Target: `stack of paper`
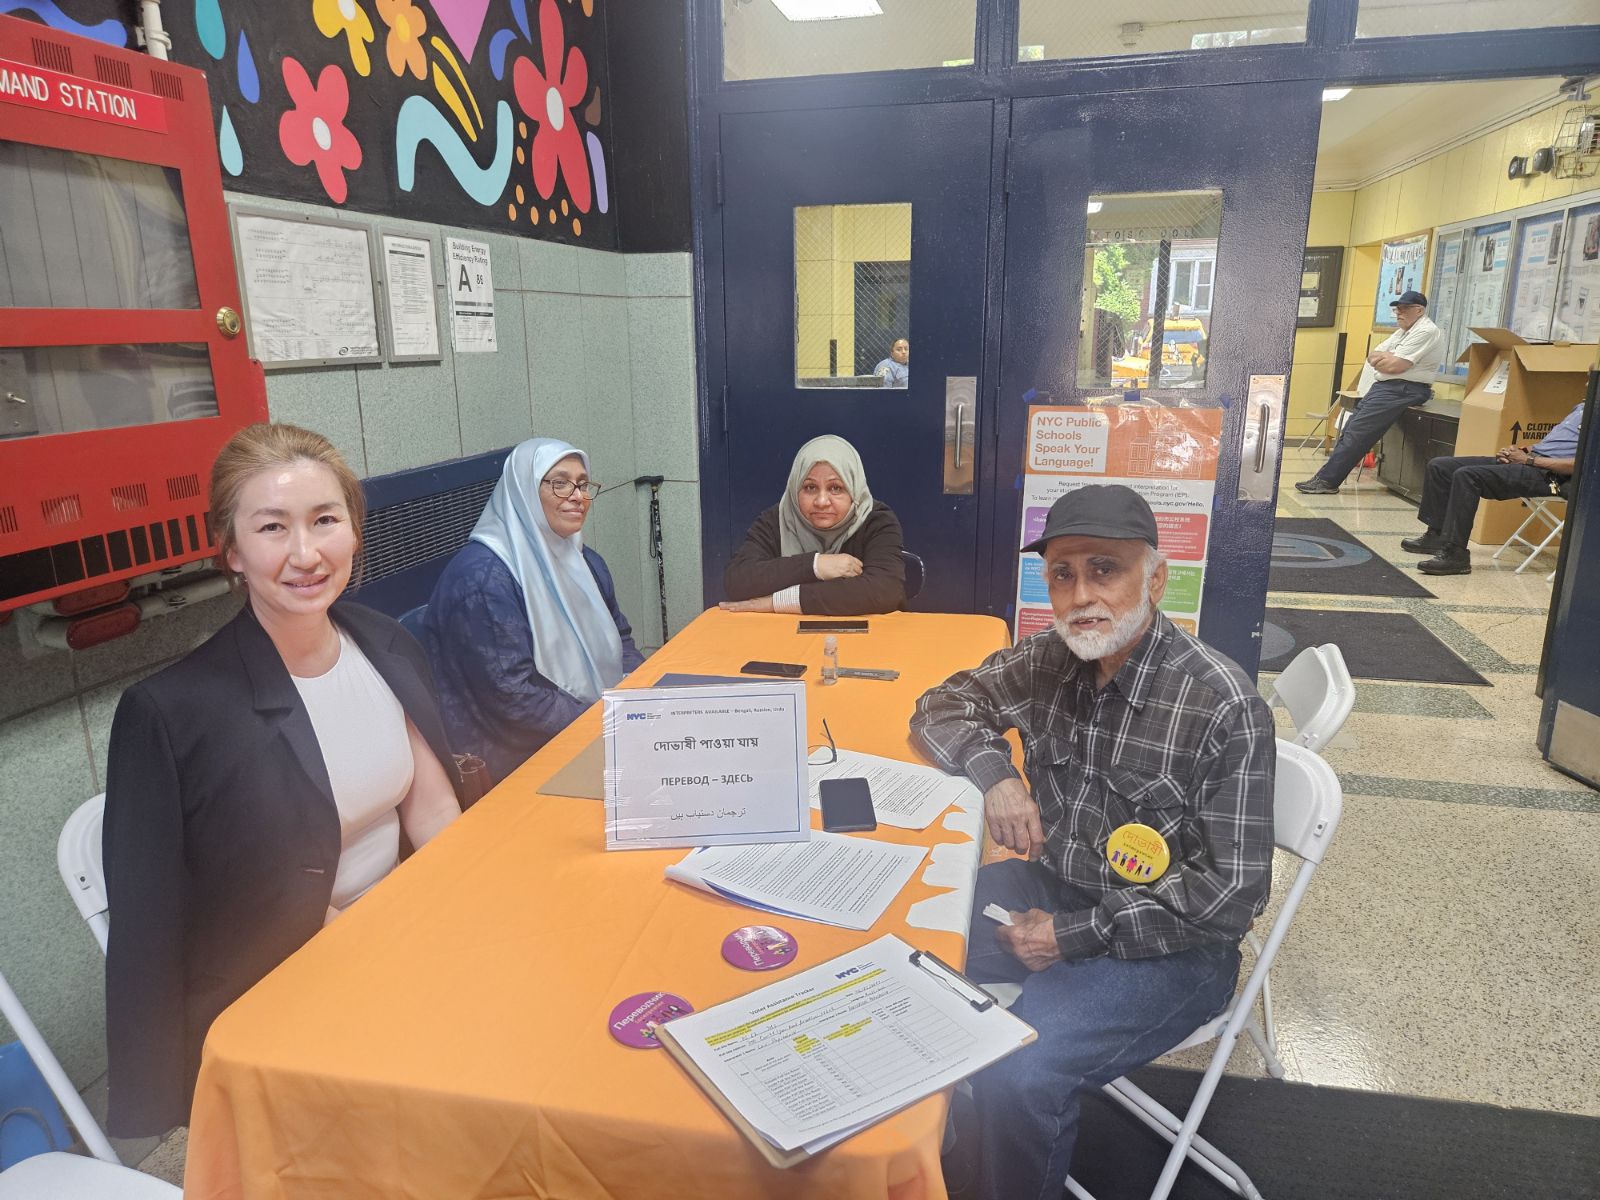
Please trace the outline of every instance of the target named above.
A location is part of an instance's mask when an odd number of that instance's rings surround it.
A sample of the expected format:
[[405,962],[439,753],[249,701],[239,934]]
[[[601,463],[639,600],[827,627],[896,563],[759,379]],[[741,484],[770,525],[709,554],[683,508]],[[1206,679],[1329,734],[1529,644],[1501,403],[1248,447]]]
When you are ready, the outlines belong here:
[[926,847],[906,846],[814,830],[809,842],[707,847],[692,851],[683,860],[666,868],[666,877],[746,905],[774,913],[861,930],[870,929],[926,857]]
[[774,1165],[788,1166],[973,1073],[1035,1039],[1035,1031],[952,970],[889,934],[862,948],[715,1007],[677,1019],[660,1027],[662,1043]]
[[934,767],[842,749],[837,751],[837,761],[823,766],[811,765],[808,769],[811,808],[820,808],[820,784],[823,779],[854,777],[866,778],[870,788],[875,815],[879,823],[906,829],[924,829],[953,803],[967,809],[981,806],[982,795],[972,783],[963,777],[952,776]]

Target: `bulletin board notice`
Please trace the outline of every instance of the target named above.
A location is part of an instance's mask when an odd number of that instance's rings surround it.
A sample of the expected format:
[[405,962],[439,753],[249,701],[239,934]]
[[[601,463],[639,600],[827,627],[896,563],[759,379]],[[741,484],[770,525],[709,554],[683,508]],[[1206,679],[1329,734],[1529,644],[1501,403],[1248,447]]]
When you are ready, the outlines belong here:
[[235,240],[251,353],[267,368],[376,362],[382,360],[369,228],[365,226],[317,218],[292,217],[236,208],[233,213]]

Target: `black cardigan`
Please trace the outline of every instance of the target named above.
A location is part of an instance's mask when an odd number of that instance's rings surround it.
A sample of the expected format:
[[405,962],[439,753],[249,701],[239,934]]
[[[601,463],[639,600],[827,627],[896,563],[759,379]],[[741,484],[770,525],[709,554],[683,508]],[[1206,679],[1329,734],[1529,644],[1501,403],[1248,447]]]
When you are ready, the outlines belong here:
[[[341,851],[340,825],[327,770],[307,709],[272,642],[247,603],[237,617],[187,657],[123,692],[110,735],[103,854],[111,921],[106,970],[110,1132],[122,1136],[152,1135],[187,1122],[205,1034],[221,1011],[313,936],[323,925]],[[354,603],[338,602],[329,614],[369,658],[459,789],[459,777],[433,696],[431,674],[420,646],[395,620]]]
[[812,553],[782,557],[777,505],[763,512],[751,527],[744,542],[725,570],[724,584],[729,600],[742,600],[768,596],[798,583],[801,608],[805,614],[840,616],[886,613],[903,609],[905,602],[903,539],[900,523],[890,508],[880,500],[860,528],[840,546],[837,552],[853,555],[864,564],[861,576],[819,582],[814,574]]

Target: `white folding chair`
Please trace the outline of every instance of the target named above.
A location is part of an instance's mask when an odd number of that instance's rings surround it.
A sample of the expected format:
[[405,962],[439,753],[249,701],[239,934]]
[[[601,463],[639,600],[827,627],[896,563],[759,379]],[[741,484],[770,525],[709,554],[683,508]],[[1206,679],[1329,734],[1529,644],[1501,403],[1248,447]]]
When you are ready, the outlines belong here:
[[[1274,804],[1275,844],[1303,860],[1244,985],[1224,1012],[1171,1049],[1168,1053],[1217,1040],[1217,1047],[1186,1114],[1182,1120],[1124,1077],[1105,1084],[1102,1091],[1174,1145],[1150,1200],[1166,1200],[1187,1156],[1237,1195],[1262,1200],[1261,1195],[1242,1168],[1196,1132],[1240,1034],[1248,1030],[1259,1039],[1259,1028],[1253,1017],[1253,1006],[1313,875],[1334,835],[1342,810],[1342,790],[1332,769],[1315,752],[1278,738]],[[1006,1006],[1013,1002],[1022,989],[1015,984],[986,984],[985,988]],[[1065,1189],[1078,1200],[1095,1200],[1091,1194],[1069,1176]]]
[[[1513,573],[1520,574],[1560,535],[1564,526],[1564,517],[1558,517],[1553,510],[1555,503],[1566,504],[1563,499],[1552,497],[1522,497],[1522,504],[1529,509],[1528,515],[1518,528],[1491,557],[1497,561],[1508,548],[1515,544],[1529,548],[1529,552]],[[1545,536],[1536,543],[1532,540],[1542,532]],[[1531,525],[1535,528],[1530,536],[1524,536]]]
[[123,1165],[6,979],[0,973],[0,1012],[14,1031],[93,1158],[65,1152],[51,1152],[25,1159],[0,1173],[0,1200],[179,1200],[180,1190]]
[[105,794],[101,793],[81,804],[67,820],[58,839],[57,852],[58,870],[81,915],[91,929],[103,953],[106,949],[109,929],[109,903],[105,886],[102,855],[102,830]]
[[1273,682],[1273,698],[1287,709],[1297,732],[1293,740],[1298,745],[1320,752],[1327,746],[1349,716],[1355,700],[1354,686],[1341,652],[1336,644],[1306,647]]

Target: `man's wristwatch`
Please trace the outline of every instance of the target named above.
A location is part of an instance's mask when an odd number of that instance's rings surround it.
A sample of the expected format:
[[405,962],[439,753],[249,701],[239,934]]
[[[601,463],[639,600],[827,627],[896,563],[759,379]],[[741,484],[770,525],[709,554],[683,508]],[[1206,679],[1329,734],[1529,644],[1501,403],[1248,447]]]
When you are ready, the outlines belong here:
[[1527,452],[1525,459],[1525,464],[1531,467],[1536,467],[1536,460],[1538,456],[1531,452]]

